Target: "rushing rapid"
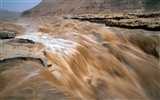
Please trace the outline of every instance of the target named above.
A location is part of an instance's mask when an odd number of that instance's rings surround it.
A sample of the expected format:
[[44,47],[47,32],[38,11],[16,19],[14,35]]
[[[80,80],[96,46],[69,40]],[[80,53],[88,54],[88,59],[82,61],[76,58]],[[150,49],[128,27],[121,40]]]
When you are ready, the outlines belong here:
[[160,98],[160,63],[159,59],[160,53],[160,35],[159,31],[147,31],[139,29],[126,29],[122,28],[108,27],[102,24],[91,23],[87,22],[82,22],[77,20],[57,18],[46,17],[37,19],[31,18],[23,18],[14,23],[15,25],[19,25],[25,29],[25,32],[22,34],[18,34],[17,38],[29,39],[33,41],[42,43],[45,48],[43,52],[46,59],[46,67],[36,61],[29,60],[25,61],[18,60],[9,62],[1,62],[2,67],[6,67],[1,69],[2,70],[1,75],[4,86],[0,92],[2,96],[2,99],[12,98],[12,96],[15,100],[19,99],[40,100],[52,99],[55,100],[59,99],[62,100],[79,99],[86,100],[129,99],[141,99],[145,100],[150,99],[154,100]]

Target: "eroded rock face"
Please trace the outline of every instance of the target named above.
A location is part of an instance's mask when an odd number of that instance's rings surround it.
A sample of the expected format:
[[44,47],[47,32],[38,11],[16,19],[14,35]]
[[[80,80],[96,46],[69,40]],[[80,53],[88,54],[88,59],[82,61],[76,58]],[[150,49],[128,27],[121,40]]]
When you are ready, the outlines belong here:
[[42,59],[42,60],[45,65],[46,62],[45,57],[43,51],[44,53],[45,49],[43,45],[44,44],[33,42],[35,41],[25,39],[21,39],[15,38],[16,39],[8,40],[1,40],[1,46],[0,44],[1,48],[0,55],[0,60],[11,58],[21,57],[25,57],[38,58]]
[[77,19],[83,21],[87,21],[97,23],[105,24],[106,26],[119,27],[135,29],[143,29],[155,31],[160,31],[160,12],[156,12],[158,13],[138,13],[122,14],[98,14],[100,15],[93,14],[89,14],[73,16],[72,19]]
[[159,0],[122,0],[121,1],[117,0],[81,0],[83,1],[77,0],[42,0],[38,5],[31,9],[24,11],[21,16],[25,17],[30,16],[30,17],[37,16],[43,16],[50,15],[48,16],[57,15],[64,15],[69,14],[73,15],[78,14],[104,14],[113,13],[138,12],[152,12],[159,11],[160,9],[160,4]]

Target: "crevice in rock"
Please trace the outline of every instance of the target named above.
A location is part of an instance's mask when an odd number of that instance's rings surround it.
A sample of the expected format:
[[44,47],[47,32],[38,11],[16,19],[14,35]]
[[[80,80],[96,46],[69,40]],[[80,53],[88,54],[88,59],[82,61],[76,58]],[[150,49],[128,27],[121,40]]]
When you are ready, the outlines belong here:
[[37,62],[41,64],[45,67],[45,65],[42,59],[41,58],[37,58],[27,57],[15,57],[13,58],[9,58],[1,60],[0,59],[0,63],[10,62],[18,60],[28,61],[32,61]]

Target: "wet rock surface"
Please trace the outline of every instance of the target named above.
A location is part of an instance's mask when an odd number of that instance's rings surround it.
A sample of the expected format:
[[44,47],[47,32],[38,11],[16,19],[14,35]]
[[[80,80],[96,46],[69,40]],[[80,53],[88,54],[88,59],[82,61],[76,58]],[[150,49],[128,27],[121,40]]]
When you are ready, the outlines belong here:
[[0,39],[9,39],[17,37],[16,36],[16,34],[11,32],[0,31]]
[[119,27],[125,28],[138,29],[142,29],[156,31],[160,31],[160,12],[156,12],[158,13],[138,13],[122,14],[108,14],[104,15],[106,14],[93,15],[95,14],[89,15],[82,15],[70,17],[73,19],[77,19],[83,21],[87,21],[92,22],[105,24],[106,26]]
[[1,41],[0,45],[1,49],[0,54],[0,60],[2,60],[12,58],[17,58],[17,56],[20,60],[21,56],[23,58],[27,57],[26,58],[30,57],[28,58],[38,58],[42,60],[45,65],[46,61],[43,51],[44,53],[45,49],[43,45],[44,44],[38,43],[36,43],[31,40],[24,39],[14,38],[16,39],[1,40],[0,43]]

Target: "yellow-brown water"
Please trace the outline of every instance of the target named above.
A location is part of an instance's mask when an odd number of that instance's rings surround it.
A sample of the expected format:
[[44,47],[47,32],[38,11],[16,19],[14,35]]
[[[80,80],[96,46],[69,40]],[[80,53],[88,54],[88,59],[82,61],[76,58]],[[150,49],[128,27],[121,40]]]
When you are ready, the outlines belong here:
[[[17,38],[25,38],[33,40],[37,42],[43,43],[47,50],[44,53],[47,59],[47,63],[48,67],[46,68],[41,65],[34,62],[27,61],[22,63],[17,61],[18,62],[10,62],[10,64],[5,64],[1,66],[8,66],[12,65],[15,70],[8,70],[8,72],[2,73],[1,77],[5,75],[5,81],[7,84],[1,93],[2,95],[11,93],[15,91],[15,97],[21,97],[30,99],[35,100],[44,100],[49,99],[53,100],[60,99],[72,99],[93,100],[103,100],[118,99],[122,100],[126,99],[133,100],[137,99],[142,100],[152,99],[155,100],[160,98],[160,63],[159,59],[160,53],[160,35],[159,31],[147,31],[139,29],[135,30],[111,27],[108,27],[102,24],[98,24],[86,22],[81,22],[76,20],[56,18],[44,18],[27,18],[21,19],[14,23],[24,27],[27,31],[22,34],[18,34]],[[31,95],[27,92],[16,92],[22,88],[28,89],[31,91]],[[47,86],[44,84],[49,84]],[[21,66],[20,68],[17,66]]]

